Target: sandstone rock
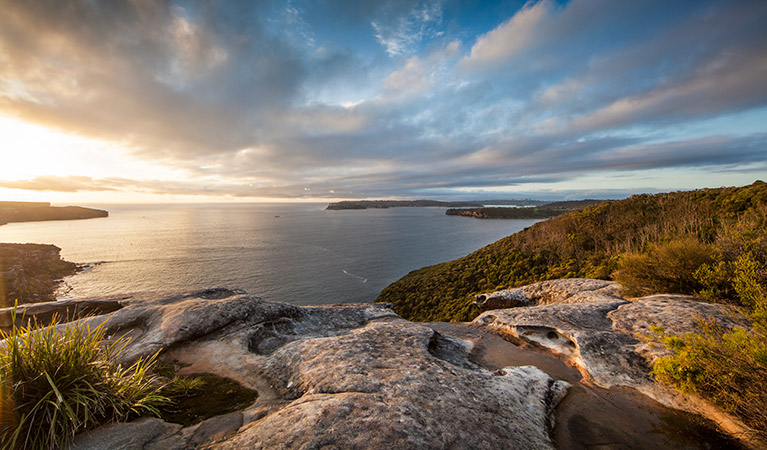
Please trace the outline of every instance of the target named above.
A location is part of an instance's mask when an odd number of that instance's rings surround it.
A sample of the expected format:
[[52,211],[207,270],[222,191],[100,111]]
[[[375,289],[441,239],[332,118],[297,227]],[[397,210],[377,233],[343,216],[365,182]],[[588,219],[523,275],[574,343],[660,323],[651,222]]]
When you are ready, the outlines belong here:
[[521,287],[477,295],[474,303],[482,311],[498,309],[551,304],[574,303],[593,300],[598,297],[608,300],[618,298],[620,287],[618,283],[603,280],[572,278],[574,279],[566,279],[545,281]]
[[649,344],[647,338],[653,326],[663,327],[670,336],[699,330],[699,318],[707,318],[728,329],[747,324],[747,320],[733,308],[726,305],[706,303],[693,297],[669,295],[657,295],[628,300],[618,297],[620,285],[599,280],[554,280],[523,287],[517,290],[539,305],[487,311],[476,318],[474,324],[512,339],[521,340],[543,348],[579,368],[586,379],[603,388],[625,386],[633,388],[667,406],[706,415],[732,433],[748,433],[747,428],[740,422],[699,399],[681,394],[667,386],[656,383],[649,374],[654,360],[670,352],[660,343]]
[[153,418],[146,418],[127,423],[115,423],[104,426],[92,431],[78,435],[70,450],[102,450],[107,448],[111,450],[141,450],[145,448],[154,440],[176,433],[181,429],[180,425],[166,423],[159,419]]
[[[642,341],[645,336],[653,334],[651,327],[662,327],[668,335],[679,335],[687,333],[700,331],[700,320],[712,320],[724,328],[729,329],[748,326],[748,321],[734,307],[718,304],[706,303],[694,297],[678,295],[654,295],[636,299],[631,303],[624,305],[608,314],[615,332],[632,336]],[[650,345],[644,342],[636,348],[647,359],[652,362],[659,357],[664,356],[670,353],[663,345]]]
[[[534,366],[506,368],[492,374],[467,360],[472,343],[440,334],[430,328],[402,320],[383,304],[369,304],[302,307],[267,301],[232,291],[212,290],[154,299],[126,299],[123,308],[106,316],[86,319],[89,324],[105,323],[110,334],[132,336],[124,362],[162,350],[164,359],[177,361],[185,366],[178,374],[206,372],[232,379],[260,393],[254,404],[235,415],[219,416],[185,429],[153,420],[107,426],[77,438],[77,450],[96,442],[103,448],[196,448],[237,449],[270,448],[505,448],[510,445],[522,449],[554,448],[550,436],[554,408],[565,393],[568,383],[556,381]],[[133,432],[145,435],[137,441],[125,440],[124,436]]]
[[[71,321],[91,315],[101,315],[115,311],[121,308],[120,299],[91,299],[74,301],[70,300],[19,305],[16,309],[16,315],[15,326],[25,325],[31,321],[41,325],[51,324],[55,316],[60,321]],[[7,332],[12,328],[14,308],[0,308],[0,329]]]

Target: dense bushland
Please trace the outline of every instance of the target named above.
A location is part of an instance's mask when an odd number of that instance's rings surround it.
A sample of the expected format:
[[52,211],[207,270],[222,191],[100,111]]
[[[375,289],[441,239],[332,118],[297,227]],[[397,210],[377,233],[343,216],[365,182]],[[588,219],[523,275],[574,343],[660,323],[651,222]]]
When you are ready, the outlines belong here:
[[[619,280],[630,293],[639,294],[650,292],[705,293],[713,298],[744,303],[735,292],[731,275],[737,265],[737,240],[764,233],[767,211],[767,184],[759,181],[749,186],[634,196],[621,201],[608,201],[541,222],[457,260],[416,270],[384,289],[376,300],[393,303],[397,313],[412,321],[470,321],[478,312],[470,305],[476,294],[556,278],[586,277]],[[765,254],[755,251],[753,262],[763,270],[765,266]]]
[[767,227],[763,204],[760,210],[749,211],[736,221],[724,225],[711,246],[713,250],[711,261],[702,263],[692,276],[700,287],[698,293],[714,301],[730,300],[745,306],[741,311],[751,320],[751,328],[726,330],[702,318],[702,333],[662,337],[665,345],[675,351],[674,355],[658,360],[654,365],[653,372],[657,379],[677,386],[680,390],[699,394],[738,416],[767,438],[767,326]]

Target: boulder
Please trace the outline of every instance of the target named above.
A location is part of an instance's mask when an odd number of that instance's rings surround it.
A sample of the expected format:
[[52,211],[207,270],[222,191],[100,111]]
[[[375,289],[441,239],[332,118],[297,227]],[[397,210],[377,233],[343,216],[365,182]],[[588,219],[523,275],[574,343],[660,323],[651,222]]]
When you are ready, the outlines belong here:
[[[553,410],[569,386],[532,366],[508,367],[491,373],[469,361],[470,342],[441,334],[426,326],[408,322],[395,315],[385,304],[363,304],[304,307],[268,301],[233,291],[219,289],[162,297],[123,300],[123,308],[104,316],[82,319],[92,325],[104,323],[110,335],[131,336],[123,362],[162,351],[161,358],[184,367],[178,374],[209,373],[234,380],[259,393],[258,399],[247,409],[185,428],[153,419],[125,424],[112,424],[77,437],[74,449],[99,448],[173,449],[192,448],[231,449],[272,448],[487,448],[541,449],[554,447],[549,434],[553,426]],[[138,432],[143,437],[125,441],[125,435]]]

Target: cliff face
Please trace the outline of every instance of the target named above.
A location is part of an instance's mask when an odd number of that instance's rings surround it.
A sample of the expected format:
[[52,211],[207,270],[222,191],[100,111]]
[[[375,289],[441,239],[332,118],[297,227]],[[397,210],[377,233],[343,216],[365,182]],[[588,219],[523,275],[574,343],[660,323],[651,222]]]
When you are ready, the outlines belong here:
[[49,301],[54,300],[54,292],[61,278],[73,274],[77,271],[77,265],[60,259],[60,248],[53,245],[35,244],[0,244],[0,307],[11,307],[17,299],[19,303],[29,303]]
[[108,212],[103,210],[75,206],[57,207],[52,207],[49,203],[17,202],[0,202],[0,225],[12,222],[44,221],[51,220],[71,220],[104,217],[108,217]]

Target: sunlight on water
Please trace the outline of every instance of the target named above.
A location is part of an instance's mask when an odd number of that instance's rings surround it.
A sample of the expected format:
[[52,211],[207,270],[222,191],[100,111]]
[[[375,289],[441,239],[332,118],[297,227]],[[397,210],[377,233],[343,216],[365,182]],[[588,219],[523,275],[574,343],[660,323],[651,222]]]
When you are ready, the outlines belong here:
[[0,226],[0,242],[50,243],[62,247],[62,256],[69,261],[91,264],[86,270],[66,280],[69,298],[82,298],[150,291],[176,291],[218,286],[241,289],[264,298],[299,304],[318,304],[373,300],[384,287],[412,270],[460,257],[533,224],[535,220],[479,220],[445,215],[442,208],[401,208],[354,211],[324,211],[324,204],[176,205],[96,206],[110,211],[110,218],[71,221],[16,223]]

